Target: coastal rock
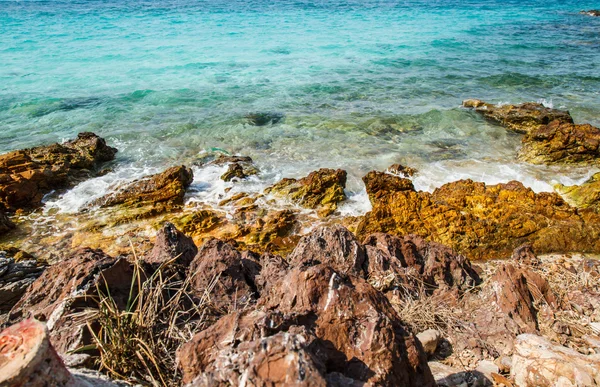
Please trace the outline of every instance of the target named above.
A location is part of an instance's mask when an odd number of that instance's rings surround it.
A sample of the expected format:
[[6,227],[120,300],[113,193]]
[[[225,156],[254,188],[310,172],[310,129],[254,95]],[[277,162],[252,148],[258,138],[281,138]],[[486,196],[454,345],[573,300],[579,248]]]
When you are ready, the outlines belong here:
[[297,225],[296,213],[291,210],[263,210],[252,206],[249,208],[242,208],[238,210],[234,216],[237,228],[237,235],[248,245],[258,245],[268,249],[273,245],[280,245],[286,243],[282,239],[290,235]]
[[519,159],[533,164],[556,164],[597,163],[600,158],[600,129],[588,124],[578,125],[572,123],[555,120],[546,125],[531,129],[522,139],[522,146],[518,153]]
[[590,16],[596,17],[600,17],[600,10],[584,10],[579,13],[584,14]]
[[16,304],[25,292],[28,287],[41,275],[45,268],[44,266],[40,265],[34,260],[29,260],[17,262],[12,258],[7,258],[3,252],[0,252],[0,315],[10,311],[12,307]]
[[472,259],[509,257],[515,248],[529,242],[538,253],[564,252],[600,252],[600,217],[594,213],[582,213],[567,204],[559,195],[552,193],[536,193],[515,181],[504,184],[488,185],[470,180],[462,180],[446,184],[431,193],[415,191],[410,180],[390,175],[381,180],[379,173],[369,173],[363,179],[373,206],[372,210],[363,217],[357,227],[357,234],[361,239],[372,233],[381,232],[397,235],[416,234],[448,246]]
[[312,172],[306,177],[299,179],[286,178],[265,190],[265,193],[270,193],[279,196],[288,198],[304,207],[312,209],[316,209],[321,216],[327,216],[333,213],[337,208],[338,203],[346,199],[344,191],[347,173],[343,170],[322,169]]
[[555,188],[568,203],[579,208],[592,208],[600,212],[600,173],[596,173],[589,179],[580,185],[566,186],[560,184],[555,186]]
[[354,235],[344,227],[340,225],[334,225],[329,227],[320,227],[301,239],[296,247],[287,258],[292,266],[311,265],[322,263],[332,267],[337,271],[345,274],[364,275],[363,271],[363,267],[365,260],[365,252],[363,247],[358,241]]
[[281,121],[285,116],[283,113],[273,112],[254,112],[246,115],[245,118],[247,119],[248,123],[254,126],[264,126],[270,124],[275,124]]
[[104,196],[94,201],[90,206],[98,206],[103,208],[121,205],[128,207],[137,207],[149,204],[156,206],[172,207],[183,204],[183,199],[186,189],[191,183],[193,179],[193,174],[192,170],[184,166],[172,167],[159,174],[147,176],[120,187],[113,193]]
[[211,239],[202,246],[191,263],[188,274],[191,278],[191,284],[193,291],[198,297],[202,297],[205,292],[210,292],[210,304],[219,311],[227,312],[241,308],[255,301],[258,295],[254,281],[260,270],[260,265],[253,259],[241,253],[231,244],[217,239]]
[[517,105],[503,104],[496,105],[475,99],[463,100],[463,106],[467,108],[472,108],[486,119],[499,124],[513,131],[524,134],[530,133],[534,130],[543,128],[551,122],[556,121],[560,123],[573,124],[573,119],[568,112],[546,107],[539,103],[534,103],[530,102]]
[[323,373],[323,367],[307,347],[307,341],[306,334],[281,332],[271,336],[248,342],[243,342],[236,348],[225,348],[218,353],[214,362],[189,385],[193,387],[207,386],[236,386],[243,380],[246,385],[261,386],[291,385],[301,387],[301,386],[322,387],[327,386]]
[[144,259],[145,262],[157,267],[172,261],[172,263],[179,267],[186,268],[189,266],[196,255],[198,250],[192,239],[181,233],[172,223],[166,223],[158,232],[152,251]]
[[33,319],[29,319],[7,328],[0,333],[0,386],[23,386],[34,387],[57,386],[73,387],[82,386],[70,373],[50,343],[45,325]]
[[69,187],[84,179],[97,175],[97,169],[101,163],[114,159],[117,149],[107,146],[105,140],[92,133],[80,133],[76,139],[62,144],[55,144],[10,152],[0,156],[0,204],[5,206],[9,211],[15,211],[19,209],[31,209],[39,206],[44,195],[55,189],[60,189]]
[[416,169],[409,167],[404,166],[400,164],[394,164],[389,167],[388,166],[387,172],[393,174],[408,178],[413,176],[418,172]]
[[559,386],[600,386],[600,359],[598,355],[589,356],[583,355],[569,348],[553,344],[543,337],[531,334],[524,334],[517,337],[515,343],[515,350],[511,370],[511,374],[517,386],[538,386],[542,387]]
[[11,230],[15,228],[14,224],[9,218],[4,211],[0,208],[0,235],[4,234]]
[[244,179],[250,176],[258,174],[258,169],[254,166],[253,161],[249,156],[231,156],[219,155],[218,157],[208,163],[214,165],[228,165],[228,170],[220,178],[225,181],[230,181],[235,178],[240,179]]
[[52,342],[56,349],[63,354],[80,347],[91,342],[89,335],[85,334],[87,329],[86,322],[72,317],[71,314],[96,306],[94,300],[97,299],[98,289],[110,295],[117,305],[125,307],[130,294],[133,268],[125,259],[115,259],[98,250],[82,249],[74,253],[73,257],[47,268],[38,279],[33,282],[19,301],[12,309],[9,315],[9,321],[15,322],[24,318],[31,317],[47,322]]

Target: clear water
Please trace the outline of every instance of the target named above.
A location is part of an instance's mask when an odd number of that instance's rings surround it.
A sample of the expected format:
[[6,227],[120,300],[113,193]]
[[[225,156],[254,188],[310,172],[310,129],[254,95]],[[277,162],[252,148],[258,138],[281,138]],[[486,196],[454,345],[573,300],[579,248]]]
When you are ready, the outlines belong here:
[[[427,0],[397,1],[372,0],[274,1],[209,0],[0,1],[0,152],[71,138],[81,131],[94,131],[120,148],[114,173],[85,183],[49,204],[71,212],[118,181],[131,179],[176,164],[191,163],[202,153],[216,148],[253,157],[263,173],[259,179],[237,185],[236,190],[256,190],[284,176],[299,177],[319,167],[339,167],[350,171],[349,192],[353,198],[345,212],[361,212],[368,208],[359,178],[371,169],[384,169],[396,161],[419,168],[416,187],[429,190],[460,177],[494,183],[517,179],[538,191],[551,189],[552,182],[579,182],[593,172],[587,169],[565,169],[523,165],[514,160],[520,139],[460,108],[461,100],[474,97],[494,102],[540,101],[570,110],[577,121],[600,125],[600,19],[578,14],[581,9],[600,8],[600,1]],[[190,199],[213,201],[227,184],[218,182],[218,171],[196,168],[196,179]],[[247,125],[243,115],[259,111],[283,112],[286,118],[278,124],[260,127]]]

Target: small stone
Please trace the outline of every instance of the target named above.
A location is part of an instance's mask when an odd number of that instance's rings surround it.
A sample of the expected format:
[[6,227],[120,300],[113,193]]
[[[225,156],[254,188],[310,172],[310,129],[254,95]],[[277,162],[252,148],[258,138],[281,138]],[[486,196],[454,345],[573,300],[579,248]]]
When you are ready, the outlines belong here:
[[441,333],[437,330],[433,329],[429,329],[422,332],[416,335],[416,336],[423,346],[425,352],[429,355],[433,355],[437,348],[438,344],[441,339]]

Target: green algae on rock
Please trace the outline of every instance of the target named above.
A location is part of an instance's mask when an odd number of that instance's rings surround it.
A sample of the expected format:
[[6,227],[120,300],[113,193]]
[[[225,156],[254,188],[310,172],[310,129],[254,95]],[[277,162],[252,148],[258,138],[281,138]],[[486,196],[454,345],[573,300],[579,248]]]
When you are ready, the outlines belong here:
[[488,185],[470,180],[462,180],[446,184],[432,192],[416,192],[410,180],[391,175],[382,177],[382,173],[372,171],[363,178],[373,209],[364,216],[357,228],[357,234],[362,238],[374,232],[384,232],[396,235],[416,234],[433,241],[445,244],[473,259],[484,259],[509,257],[513,249],[525,243],[531,243],[535,250],[541,253],[562,252],[600,252],[600,216],[592,211],[583,212],[567,204],[557,193],[536,193],[515,181],[504,184]]
[[306,208],[317,210],[320,216],[325,217],[332,214],[337,208],[338,203],[346,199],[344,191],[347,175],[346,171],[340,169],[336,170],[323,168],[313,172],[301,179],[285,178],[272,186],[265,189],[265,193],[288,198],[296,202]]
[[57,143],[50,145],[15,151],[0,156],[0,204],[4,205],[8,211],[14,211],[24,209],[32,209],[40,206],[43,196],[53,190],[67,188],[85,179],[98,175],[98,168],[102,162],[113,160],[118,149],[107,146],[105,140],[92,133],[86,132],[78,135],[77,139],[61,144]]
[[593,208],[600,211],[600,172],[595,174],[589,179],[580,185],[567,186],[560,184],[556,185],[555,188],[563,197],[567,202],[576,207],[581,208]]

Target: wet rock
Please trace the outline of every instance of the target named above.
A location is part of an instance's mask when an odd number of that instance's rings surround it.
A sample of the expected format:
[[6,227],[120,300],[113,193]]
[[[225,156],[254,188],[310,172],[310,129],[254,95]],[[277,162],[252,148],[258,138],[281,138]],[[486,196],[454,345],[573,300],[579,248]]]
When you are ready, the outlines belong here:
[[187,235],[197,235],[209,232],[213,230],[223,223],[224,219],[217,212],[210,210],[199,210],[174,219],[173,220],[180,230]]
[[424,284],[426,291],[440,291],[455,290],[461,293],[470,289],[479,284],[480,279],[467,258],[454,252],[451,248],[435,242],[428,242],[424,238],[414,235],[401,237],[380,233],[375,233],[364,239],[364,244],[367,250],[367,271],[369,278],[385,277],[391,273],[394,280],[382,291],[400,287],[414,292],[418,291],[419,285]]
[[532,103],[530,102],[517,105],[493,105],[480,100],[473,99],[463,100],[463,106],[467,108],[472,108],[485,118],[501,125],[515,132],[526,134],[534,130],[543,128],[554,120],[560,123],[574,124],[569,112],[545,107],[545,106],[539,103]]
[[400,164],[394,164],[389,167],[388,166],[387,172],[393,174],[401,176],[406,178],[414,176],[418,171],[416,169],[409,167],[404,166]]
[[429,356],[434,354],[441,339],[441,333],[437,330],[433,329],[429,329],[416,335],[417,339],[419,340],[422,345],[424,350]]
[[532,129],[523,137],[522,142],[523,144],[518,153],[519,159],[534,164],[579,164],[597,163],[600,158],[600,129],[588,124],[578,125],[571,123],[555,120],[544,126]]
[[34,387],[57,386],[81,386],[67,369],[62,361],[50,343],[45,325],[31,318],[10,327],[0,333],[0,386],[23,386]]
[[397,235],[416,234],[448,246],[472,259],[509,257],[515,248],[529,242],[538,253],[565,252],[600,252],[600,217],[594,213],[582,213],[569,205],[558,195],[553,193],[536,193],[515,181],[504,184],[488,185],[467,180],[462,180],[446,184],[432,193],[415,191],[410,180],[387,174],[383,179],[380,173],[372,172],[363,177],[373,208],[363,218],[357,226],[357,234],[361,239],[372,233],[381,232]]
[[265,211],[260,210],[256,211],[241,211],[235,216],[236,220],[243,220],[238,225],[238,232],[240,236],[244,236],[245,242],[250,245],[258,245],[267,248],[273,244],[281,244],[281,239],[290,235],[297,225],[296,213],[291,210],[285,210]]
[[287,258],[292,266],[323,264],[327,264],[342,273],[350,273],[356,275],[364,275],[365,252],[363,247],[358,241],[354,235],[344,227],[340,225],[335,225],[328,227],[320,227],[301,239],[296,247]]
[[4,211],[0,207],[0,235],[4,234],[11,230],[15,228],[14,224],[9,218]]
[[596,356],[589,356],[583,355],[569,348],[553,344],[543,337],[530,334],[524,334],[517,337],[515,344],[515,352],[511,369],[511,374],[517,386],[595,386],[600,385],[600,358]]
[[221,155],[207,164],[222,165],[228,164],[228,169],[221,177],[221,179],[228,182],[236,178],[239,179],[244,179],[250,176],[258,174],[258,169],[254,166],[253,161],[250,157],[244,156],[229,156]]
[[81,249],[74,253],[73,257],[47,268],[38,279],[33,282],[19,301],[10,312],[9,321],[14,322],[28,317],[32,317],[47,323],[53,345],[61,353],[65,353],[91,343],[85,320],[72,318],[72,314],[97,306],[96,301],[99,289],[112,297],[118,305],[124,307],[129,296],[133,274],[133,266],[123,259],[116,259],[108,256],[99,250]]
[[346,199],[344,191],[346,180],[346,173],[344,170],[320,169],[301,179],[294,179],[286,178],[265,190],[265,193],[270,193],[275,195],[289,198],[304,207],[312,209],[317,209],[320,216],[327,216],[333,213],[337,208],[338,203]]
[[133,206],[139,206],[150,203],[156,205],[162,204],[167,205],[179,205],[183,204],[183,199],[186,189],[191,183],[193,179],[193,174],[192,170],[184,166],[180,166],[170,168],[161,173],[145,177],[123,186],[117,189],[116,192],[107,195],[94,201],[92,206],[109,207],[118,205]]
[[181,233],[172,223],[166,223],[158,233],[152,251],[144,259],[145,262],[157,267],[172,261],[173,264],[183,268],[187,268],[197,254],[198,250],[192,239]]
[[281,121],[285,116],[283,113],[273,112],[253,112],[255,113],[250,113],[245,116],[249,124],[256,126],[264,126],[270,124],[275,124]]
[[53,190],[67,188],[86,178],[95,176],[101,163],[114,159],[117,150],[106,145],[105,140],[92,133],[80,133],[77,139],[61,144],[55,144],[11,152],[0,156],[0,203],[10,211],[15,211],[19,209],[31,209],[39,206],[44,195]]
[[307,339],[305,334],[297,334],[285,332],[281,332],[271,336],[248,342],[243,342],[236,348],[227,348],[219,352],[214,362],[210,366],[190,384],[194,387],[207,386],[232,386],[240,384],[259,386],[283,385],[324,387],[327,385],[323,374],[323,366],[307,348]]
[[596,17],[600,17],[600,10],[584,10],[579,13],[584,14],[590,16]]
[[589,179],[580,185],[566,186],[560,184],[555,186],[555,188],[568,203],[579,208],[592,208],[600,212],[600,173],[596,173]]
[[41,275],[45,267],[39,264],[34,260],[29,260],[17,262],[12,258],[7,258],[3,252],[0,252],[0,314],[8,312],[19,300],[25,292],[28,287]]
[[242,309],[247,305],[255,301],[258,296],[254,280],[260,271],[260,266],[256,261],[245,256],[236,249],[232,244],[216,239],[211,239],[202,246],[191,263],[188,274],[191,278],[191,284],[193,291],[198,297],[202,297],[206,292],[210,292],[210,303],[215,309],[226,312]]

